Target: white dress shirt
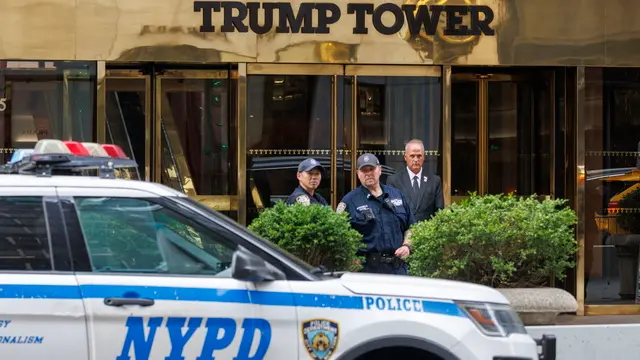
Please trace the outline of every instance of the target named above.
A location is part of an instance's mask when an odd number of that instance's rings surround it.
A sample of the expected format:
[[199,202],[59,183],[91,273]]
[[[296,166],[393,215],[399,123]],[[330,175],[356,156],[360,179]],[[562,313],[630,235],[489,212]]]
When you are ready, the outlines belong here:
[[410,183],[413,187],[413,180],[414,176],[415,176],[419,177],[417,179],[418,187],[419,189],[421,185],[422,173],[422,168],[420,168],[420,171],[416,174],[411,171],[407,166],[406,168],[409,175]]

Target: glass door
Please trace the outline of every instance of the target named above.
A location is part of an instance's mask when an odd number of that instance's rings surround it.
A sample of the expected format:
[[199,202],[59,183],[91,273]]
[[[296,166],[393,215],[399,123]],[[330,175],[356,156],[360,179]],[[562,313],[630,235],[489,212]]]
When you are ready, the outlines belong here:
[[131,179],[151,181],[151,101],[150,76],[144,74],[138,70],[120,70],[112,69],[106,71],[105,84],[105,118],[104,131],[107,143],[115,144],[121,147],[128,157],[136,161],[139,169],[132,171],[122,171],[122,174]]
[[155,114],[153,130],[154,167],[153,179],[182,192],[212,208],[222,212],[232,218],[237,219],[237,144],[238,140],[235,92],[237,71],[164,70],[155,76]]
[[348,165],[344,167],[343,184],[339,198],[360,184],[355,171],[351,171],[351,164],[355,164],[357,157],[364,153],[371,153],[377,156],[383,168],[381,182],[385,184],[388,177],[397,171],[406,171],[406,166],[403,158],[406,142],[415,139],[422,141],[425,150],[423,168],[423,173],[441,176],[442,166],[442,124],[441,107],[442,101],[441,66],[372,66],[350,65],[345,68],[344,96],[345,100],[343,130],[338,144],[340,161]]
[[259,211],[287,198],[299,184],[296,175],[298,165],[303,159],[311,157],[320,162],[327,171],[324,175],[317,191],[335,208],[337,203],[336,192],[338,160],[336,147],[338,134],[336,130],[343,103],[338,101],[338,83],[342,82],[343,65],[323,65],[247,64],[247,133],[246,137],[247,151],[247,225],[257,216]]
[[554,181],[555,123],[553,74],[538,72],[513,74],[461,73],[452,75],[451,99],[452,154],[451,201],[458,201],[472,192],[487,194],[512,193],[522,195],[534,194],[543,197],[554,197]]

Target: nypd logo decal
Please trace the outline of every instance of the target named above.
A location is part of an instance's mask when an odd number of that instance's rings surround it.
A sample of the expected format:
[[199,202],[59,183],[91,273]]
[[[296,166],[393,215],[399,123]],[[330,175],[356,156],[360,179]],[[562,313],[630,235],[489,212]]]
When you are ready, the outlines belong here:
[[316,360],[328,360],[336,350],[340,336],[338,323],[327,319],[312,319],[302,323],[302,334],[305,347],[311,359]]

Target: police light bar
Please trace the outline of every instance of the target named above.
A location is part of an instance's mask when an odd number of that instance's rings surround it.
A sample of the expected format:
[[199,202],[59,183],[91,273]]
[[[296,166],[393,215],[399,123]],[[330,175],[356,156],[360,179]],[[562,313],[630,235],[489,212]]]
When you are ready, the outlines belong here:
[[137,163],[127,157],[123,150],[118,145],[44,139],[37,142],[33,150],[29,149],[21,149],[14,152],[11,159],[7,164],[0,167],[0,172],[5,173],[35,174],[41,176],[51,176],[52,171],[62,174],[77,174],[85,170],[99,170],[101,177],[114,178],[114,169],[121,168],[137,168]]

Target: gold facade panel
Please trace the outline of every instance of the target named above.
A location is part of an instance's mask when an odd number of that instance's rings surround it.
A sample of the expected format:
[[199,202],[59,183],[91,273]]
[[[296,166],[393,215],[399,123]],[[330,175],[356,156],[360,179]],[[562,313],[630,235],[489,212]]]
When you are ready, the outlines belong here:
[[247,124],[247,64],[238,64],[238,71],[236,107],[237,125],[237,145],[238,149],[237,156],[237,184],[238,222],[243,225],[246,225],[247,213],[247,192],[246,188],[247,178]]
[[[436,35],[407,35],[407,27],[392,35],[383,35],[374,28],[371,14],[364,17],[368,34],[354,34],[356,16],[347,12],[348,2],[335,2],[341,11],[341,18],[330,26],[330,34],[277,33],[273,30],[261,35],[251,32],[220,32],[224,12],[212,12],[212,21],[216,32],[200,32],[203,16],[201,12],[194,12],[194,0],[147,0],[125,1],[89,0],[4,0],[0,6],[4,38],[0,46],[0,57],[7,59],[126,61],[159,61],[200,63],[251,62],[274,63],[411,64],[538,65],[637,65],[640,61],[640,24],[635,20],[640,13],[635,0],[606,1],[594,0],[542,0],[534,1],[512,0],[373,0],[374,7],[384,3],[400,5],[407,3],[457,5],[455,4],[488,5],[495,16],[490,25],[496,34],[473,36],[448,36],[442,31],[447,22],[443,13]],[[389,11],[381,15],[381,21],[388,26],[395,20]],[[463,24],[469,24],[469,15],[463,15]],[[291,4],[296,12],[301,3],[296,2]],[[317,11],[312,21],[317,25]]]

